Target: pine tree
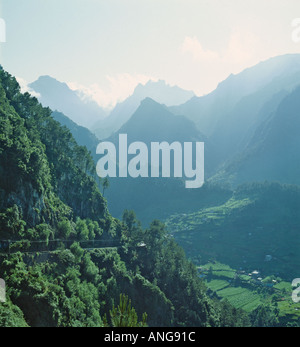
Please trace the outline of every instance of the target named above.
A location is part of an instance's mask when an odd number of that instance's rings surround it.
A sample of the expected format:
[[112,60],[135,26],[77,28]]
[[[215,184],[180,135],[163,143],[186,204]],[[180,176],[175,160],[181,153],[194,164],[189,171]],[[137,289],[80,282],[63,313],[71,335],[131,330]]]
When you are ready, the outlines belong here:
[[143,315],[142,321],[138,323],[138,317],[136,312],[134,308],[131,307],[131,299],[130,301],[127,295],[121,294],[120,297],[120,303],[118,307],[113,306],[113,308],[110,312],[112,326],[115,327],[146,327],[147,314],[145,312]]

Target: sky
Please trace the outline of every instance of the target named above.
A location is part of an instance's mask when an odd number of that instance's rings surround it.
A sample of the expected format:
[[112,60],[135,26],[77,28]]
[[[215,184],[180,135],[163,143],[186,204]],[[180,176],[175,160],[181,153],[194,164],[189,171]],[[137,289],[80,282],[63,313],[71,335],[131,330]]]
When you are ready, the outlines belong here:
[[16,76],[24,88],[42,75],[49,75],[60,81],[65,82],[73,89],[79,89],[104,107],[113,107],[117,101],[122,101],[131,94],[138,83],[144,84],[149,80],[164,80],[169,84],[193,91],[200,96],[210,92],[232,73],[236,74],[246,68],[274,56],[291,53],[300,53],[300,32],[295,32],[300,26],[300,0],[41,0],[0,0],[0,18],[6,23],[6,43],[0,43],[0,62],[4,69]]

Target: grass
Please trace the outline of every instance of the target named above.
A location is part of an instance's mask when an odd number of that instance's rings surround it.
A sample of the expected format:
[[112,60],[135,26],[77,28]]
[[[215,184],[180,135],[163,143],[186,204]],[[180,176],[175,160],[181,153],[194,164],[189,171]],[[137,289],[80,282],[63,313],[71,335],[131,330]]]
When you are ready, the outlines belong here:
[[227,299],[233,306],[239,309],[242,309],[247,312],[251,312],[252,311],[262,304],[262,301],[260,295],[248,289],[240,287],[230,287],[217,291],[217,295],[223,299]]
[[207,271],[212,271],[212,275],[217,277],[221,277],[231,279],[233,279],[235,276],[236,271],[231,268],[227,265],[219,263],[209,263],[205,265],[206,272]]
[[[233,286],[233,279],[237,276],[237,272],[228,265],[216,262],[217,263],[209,263],[201,267],[202,271],[208,275],[209,280],[206,281],[207,287],[211,290],[215,292],[217,296],[223,300],[228,300],[235,308],[242,309],[249,313],[254,310],[260,305],[262,304],[263,300],[262,296],[257,293],[253,290],[240,286]],[[249,281],[251,277],[244,275],[239,275],[241,279]]]
[[211,290],[216,292],[229,286],[229,283],[227,281],[223,280],[213,280],[208,283],[207,284],[208,288],[211,289]]
[[188,214],[177,214],[169,217],[165,225],[169,226],[172,231],[182,230],[182,226],[186,230],[192,230],[195,226],[204,225],[213,222],[218,225],[218,222],[222,222],[225,218],[237,210],[240,210],[252,203],[253,201],[247,198],[246,199],[238,200],[232,198],[225,203],[225,204],[218,206],[201,210],[200,211]]
[[279,283],[274,286],[275,289],[282,291],[292,292],[292,288],[291,283],[283,281]]

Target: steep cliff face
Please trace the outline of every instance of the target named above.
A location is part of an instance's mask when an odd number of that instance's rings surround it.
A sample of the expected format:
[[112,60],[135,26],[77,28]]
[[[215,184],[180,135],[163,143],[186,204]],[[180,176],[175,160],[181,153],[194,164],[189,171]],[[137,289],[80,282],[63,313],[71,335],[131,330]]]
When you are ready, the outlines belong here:
[[[0,70],[0,79],[1,83],[0,88],[0,118],[1,116],[0,128],[0,210],[4,211],[10,208],[14,207],[14,211],[18,213],[20,218],[26,220],[27,226],[34,226],[40,223],[43,217],[47,217],[43,214],[46,208],[46,201],[50,192],[50,170],[43,152],[43,146],[41,142],[33,136],[33,132],[26,128],[26,121],[20,117],[12,105],[15,101],[8,99],[7,95],[14,95],[15,99],[18,92],[17,86],[11,78],[2,70]],[[15,93],[11,89],[15,89]]]
[[38,192],[30,183],[26,184],[21,183],[20,181],[20,185],[14,189],[15,190],[8,193],[1,189],[0,196],[1,194],[0,210],[7,208],[14,205],[18,206],[20,214],[27,222],[28,226],[33,227],[41,223],[41,211],[45,211],[46,207],[45,199],[44,195]]
[[99,220],[108,214],[105,201],[99,191],[95,180],[94,163],[86,148],[78,146],[74,139],[69,131],[52,118],[50,110],[41,106],[36,99],[27,94],[21,94],[19,85],[10,75],[1,69],[0,74],[0,115],[1,119],[0,128],[0,193],[1,197],[0,206],[2,211],[13,207],[18,210],[19,217],[25,221],[28,228],[46,222],[54,226],[62,216],[70,217],[72,215],[76,217]]

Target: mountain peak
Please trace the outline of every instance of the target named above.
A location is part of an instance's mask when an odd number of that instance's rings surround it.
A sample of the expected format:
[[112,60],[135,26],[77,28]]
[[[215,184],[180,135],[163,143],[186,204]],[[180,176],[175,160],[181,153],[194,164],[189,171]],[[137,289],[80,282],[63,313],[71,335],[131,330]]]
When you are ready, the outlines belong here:
[[63,113],[74,122],[81,126],[89,128],[97,121],[103,119],[106,115],[105,111],[95,102],[93,101],[82,100],[76,91],[71,90],[67,84],[59,81],[48,75],[44,75],[39,77],[36,81],[30,84],[29,87],[40,95],[39,100],[44,106]]
[[42,92],[46,93],[46,92],[51,89],[55,89],[58,91],[56,92],[61,92],[63,90],[66,92],[72,92],[69,88],[67,84],[56,79],[55,78],[48,75],[42,75],[34,82],[30,84],[28,86],[37,92],[42,93]]
[[157,105],[161,106],[160,104],[153,99],[149,97],[147,97],[141,101],[141,106]]
[[152,105],[151,110],[154,107],[161,107],[173,105],[178,105],[185,102],[196,95],[191,91],[187,91],[175,86],[173,87],[169,86],[165,81],[161,80],[156,81],[150,80],[144,85],[140,84],[135,88],[134,93],[123,102],[118,104],[106,119],[97,123],[94,128],[95,133],[101,140],[108,137],[119,129],[127,122],[139,107],[141,107]]
[[177,86],[171,86],[163,80],[159,80],[155,81],[150,79],[146,84],[138,84],[134,91],[134,92],[131,98],[135,98],[139,99],[139,102],[147,97],[149,97],[162,104],[166,104],[168,106],[178,105],[183,103],[189,100],[195,96],[194,92],[182,89]]
[[37,81],[41,81],[46,80],[51,81],[55,81],[59,83],[60,83],[58,80],[53,77],[49,75],[41,75],[38,79]]
[[133,122],[144,120],[148,120],[153,121],[154,119],[162,117],[166,115],[171,115],[170,111],[168,110],[166,106],[157,102],[151,98],[147,97],[141,101],[139,106],[136,111],[128,121],[130,124]]

